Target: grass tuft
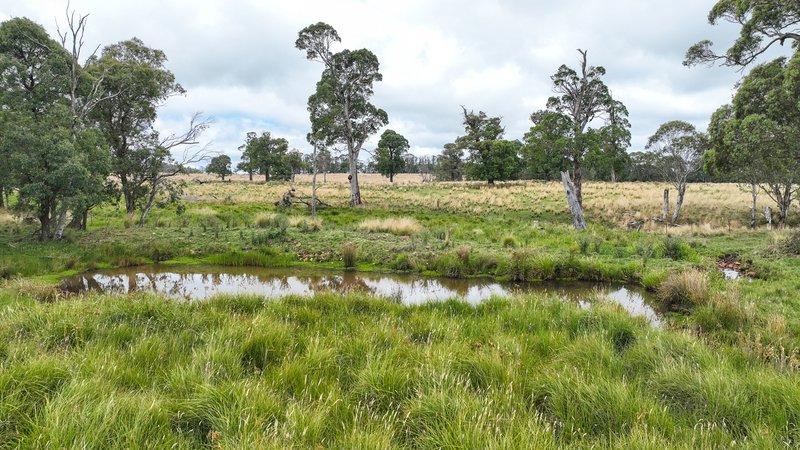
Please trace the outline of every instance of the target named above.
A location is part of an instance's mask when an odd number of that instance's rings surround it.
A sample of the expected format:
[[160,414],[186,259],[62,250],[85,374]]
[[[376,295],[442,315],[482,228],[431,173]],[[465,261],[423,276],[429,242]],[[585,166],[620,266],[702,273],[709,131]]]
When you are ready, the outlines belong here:
[[408,236],[416,234],[422,231],[422,226],[416,219],[408,217],[400,217],[402,218],[370,219],[362,221],[359,225],[359,229],[368,233],[377,232],[383,232],[403,236]]

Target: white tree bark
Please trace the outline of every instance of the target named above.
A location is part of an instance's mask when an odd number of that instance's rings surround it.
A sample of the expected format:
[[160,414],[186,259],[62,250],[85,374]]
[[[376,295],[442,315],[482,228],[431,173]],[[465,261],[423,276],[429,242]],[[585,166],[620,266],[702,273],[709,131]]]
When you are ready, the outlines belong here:
[[581,205],[578,200],[575,187],[570,177],[568,172],[561,172],[562,181],[564,186],[568,203],[573,220],[573,223],[576,230],[584,230],[587,228]]

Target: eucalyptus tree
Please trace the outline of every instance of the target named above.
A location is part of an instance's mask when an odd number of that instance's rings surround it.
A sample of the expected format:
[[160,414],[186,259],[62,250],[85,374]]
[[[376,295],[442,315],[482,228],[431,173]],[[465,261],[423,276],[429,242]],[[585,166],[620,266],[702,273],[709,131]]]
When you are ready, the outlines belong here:
[[618,170],[629,160],[626,150],[631,146],[631,125],[628,119],[629,114],[627,109],[623,103],[612,99],[607,106],[607,113],[605,125],[598,130],[600,141],[600,149],[603,155],[607,158],[610,168],[611,181],[616,183]]
[[738,174],[753,182],[758,182],[761,190],[774,201],[778,209],[778,226],[785,226],[791,204],[797,195],[797,180],[800,173],[800,55],[796,54],[792,59],[781,58],[755,67],[741,82],[730,106],[721,108],[712,118],[710,130],[714,147],[715,166],[724,172]]
[[284,168],[286,162],[285,158],[288,151],[288,141],[283,138],[274,137],[268,132],[264,132],[260,135],[254,132],[248,132],[246,136],[246,143],[240,148],[243,151],[242,160],[247,162],[247,168],[264,176],[265,182],[269,182],[272,176],[278,174],[280,177],[287,172]]
[[516,175],[519,166],[518,155],[520,144],[515,141],[507,141],[502,139],[505,131],[501,124],[501,117],[489,117],[483,110],[477,113],[462,106],[465,135],[458,137],[455,142],[457,146],[468,151],[466,169],[471,178],[475,179],[486,180],[488,184],[493,185],[495,181],[509,180]]
[[406,155],[410,147],[406,138],[393,130],[387,129],[382,134],[375,152],[375,161],[377,171],[384,176],[388,176],[392,183],[394,176],[402,171],[405,166],[405,162],[404,155]]
[[531,114],[530,119],[533,125],[523,138],[524,144],[521,151],[523,157],[525,174],[526,178],[550,180],[558,179],[561,172],[567,170],[570,162],[567,157],[569,145],[572,145],[574,131],[571,120],[564,114],[552,111],[543,110]]
[[444,145],[441,155],[436,160],[434,171],[437,179],[441,181],[462,181],[465,175],[464,160],[464,149],[453,143],[449,143]]
[[689,175],[702,168],[704,153],[707,147],[707,137],[702,133],[698,132],[692,124],[682,121],[672,121],[662,124],[654,134],[648,140],[647,149],[653,151],[659,155],[660,165],[664,180],[672,184],[677,190],[677,196],[676,205],[671,220],[672,225],[676,224],[680,214],[685,195]]
[[97,105],[92,113],[111,148],[112,162],[112,173],[118,178],[125,203],[126,212],[131,215],[136,211],[138,202],[148,195],[154,156],[158,153],[153,151],[159,144],[158,133],[152,128],[157,115],[157,108],[169,97],[185,93],[183,87],[177,83],[173,74],[165,66],[167,59],[163,51],[147,47],[141,40],[134,38],[104,48],[99,57],[90,58],[87,64],[90,72],[103,77],[102,89],[113,97]]
[[321,62],[325,65],[322,76],[308,102],[313,134],[317,136],[324,136],[325,146],[343,145],[347,152],[351,194],[349,203],[353,206],[362,205],[362,200],[358,180],[358,157],[365,141],[373,134],[388,123],[388,116],[385,111],[376,107],[369,101],[373,94],[373,84],[382,80],[377,57],[367,49],[353,50],[344,50],[334,54],[330,47],[341,40],[335,29],[327,24],[321,22],[309,26],[300,31],[295,44],[298,49],[306,52],[307,59]]
[[3,132],[0,138],[0,152],[4,158],[4,190],[14,186],[18,192],[17,210],[34,212],[40,223],[39,239],[59,239],[63,230],[68,209],[78,207],[96,192],[102,190],[102,183],[107,173],[107,150],[98,133],[76,121],[84,118],[74,115],[76,106],[91,98],[75,88],[75,56],[50,37],[41,26],[25,18],[15,18],[0,24],[0,110],[2,110]]
[[783,46],[788,42],[795,51],[800,41],[800,3],[796,0],[719,0],[708,13],[708,20],[711,25],[716,25],[722,21],[741,26],[739,35],[733,44],[723,53],[717,53],[713,48],[713,41],[703,40],[691,46],[686,53],[684,64],[688,66],[699,64],[713,64],[718,63],[725,66],[744,67],[750,65],[759,57],[777,44]]
[[211,158],[209,163],[205,170],[207,173],[216,175],[220,177],[223,182],[226,176],[228,176],[232,174],[231,166],[232,162],[230,156],[224,154]]
[[616,109],[621,113],[624,107],[618,102],[614,101],[608,88],[601,78],[607,73],[603,66],[588,66],[587,51],[583,50],[578,50],[581,56],[580,67],[577,71],[565,65],[560,66],[557,72],[551,77],[554,92],[558,95],[549,98],[547,104],[547,111],[561,114],[570,121],[570,142],[565,147],[566,157],[570,160],[572,167],[572,181],[578,203],[582,205],[583,157],[597,141],[594,136],[586,136],[588,126],[596,119],[606,117],[611,109]]

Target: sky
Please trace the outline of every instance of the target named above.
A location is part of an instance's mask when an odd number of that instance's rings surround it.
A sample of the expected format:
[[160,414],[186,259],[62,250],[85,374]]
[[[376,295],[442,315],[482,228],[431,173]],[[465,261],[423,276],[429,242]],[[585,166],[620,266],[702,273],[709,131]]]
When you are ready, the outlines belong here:
[[[735,39],[739,29],[729,24],[709,25],[706,18],[714,0],[617,0],[613,2],[594,0],[541,1],[537,0],[407,0],[391,2],[376,0],[217,0],[72,0],[69,7],[90,17],[85,37],[87,51],[134,37],[167,53],[167,66],[188,93],[169,99],[160,109],[156,127],[163,135],[182,130],[195,112],[201,112],[214,121],[202,138],[211,150],[227,154],[238,162],[246,133],[268,131],[306,154],[311,149],[304,138],[310,127],[305,104],[324,68],[293,46],[299,30],[320,20],[335,27],[343,41],[333,50],[367,48],[378,56],[384,81],[375,84],[374,104],[388,112],[390,128],[407,137],[414,155],[437,155],[444,145],[464,133],[461,107],[502,117],[507,139],[520,139],[531,126],[530,113],[543,108],[553,94],[551,77],[563,63],[578,68],[578,49],[587,49],[589,64],[606,67],[605,81],[614,96],[628,107],[632,126],[632,151],[641,151],[661,123],[672,120],[685,120],[704,130],[713,111],[731,100],[735,83],[743,76],[735,68],[682,66],[685,49],[701,39],[712,39],[722,51]],[[64,25],[67,2],[62,0],[0,0],[0,20],[25,16],[43,25],[55,37],[57,23]],[[380,132],[365,143],[365,150],[375,149]]]

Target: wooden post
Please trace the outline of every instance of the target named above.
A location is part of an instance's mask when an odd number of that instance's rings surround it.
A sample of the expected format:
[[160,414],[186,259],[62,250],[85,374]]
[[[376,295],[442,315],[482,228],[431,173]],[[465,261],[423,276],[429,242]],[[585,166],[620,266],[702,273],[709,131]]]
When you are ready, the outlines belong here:
[[669,190],[668,188],[664,190],[663,208],[662,217],[665,223],[667,223],[669,219]]
[[562,181],[564,185],[568,203],[573,219],[573,223],[576,230],[584,230],[587,228],[581,205],[578,201],[574,184],[571,180],[568,172],[561,172]]

